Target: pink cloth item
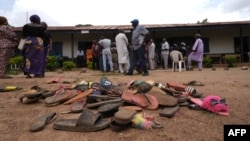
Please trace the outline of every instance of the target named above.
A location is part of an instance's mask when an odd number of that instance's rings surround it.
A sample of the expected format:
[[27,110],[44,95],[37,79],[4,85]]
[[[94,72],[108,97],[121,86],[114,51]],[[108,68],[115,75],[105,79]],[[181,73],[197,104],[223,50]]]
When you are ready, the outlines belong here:
[[228,105],[226,103],[225,99],[223,99],[220,97],[215,95],[212,95],[208,96],[203,99],[203,103],[202,103],[201,107],[209,111],[217,113],[218,112],[228,112]]

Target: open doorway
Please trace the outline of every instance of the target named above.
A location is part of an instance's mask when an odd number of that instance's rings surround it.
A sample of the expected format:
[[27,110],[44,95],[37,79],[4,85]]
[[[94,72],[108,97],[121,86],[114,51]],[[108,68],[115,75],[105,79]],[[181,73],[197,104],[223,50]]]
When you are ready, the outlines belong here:
[[249,62],[250,58],[249,60],[248,52],[250,52],[249,45],[249,37],[243,36],[242,38],[240,37],[235,37],[234,40],[234,50],[235,54],[241,54],[242,58],[242,60],[240,61],[245,62]]

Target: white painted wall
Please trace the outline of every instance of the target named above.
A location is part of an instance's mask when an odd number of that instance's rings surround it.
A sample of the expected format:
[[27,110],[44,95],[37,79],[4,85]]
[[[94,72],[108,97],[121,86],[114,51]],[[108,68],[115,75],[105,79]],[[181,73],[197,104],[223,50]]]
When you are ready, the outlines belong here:
[[[209,39],[209,43],[210,51],[209,53],[234,53],[234,37],[239,37],[240,35],[240,29],[238,28],[216,28],[212,29],[200,29],[202,37],[210,38]],[[63,42],[63,56],[67,56],[71,58],[71,34],[69,33],[56,33],[52,35],[52,37],[54,42]],[[164,38],[177,37],[193,37],[197,30],[193,30],[189,29],[191,30],[183,30],[163,31],[158,31],[154,33],[155,37],[157,38],[161,38],[166,37]],[[93,34],[74,34],[74,57],[76,57],[76,52],[78,48],[78,42],[81,41],[90,41],[90,42],[95,39],[96,40],[100,38],[101,34],[95,34],[91,33]],[[243,28],[243,36],[247,36],[250,37],[250,28]],[[110,35],[112,41],[114,41],[114,36],[116,35]]]

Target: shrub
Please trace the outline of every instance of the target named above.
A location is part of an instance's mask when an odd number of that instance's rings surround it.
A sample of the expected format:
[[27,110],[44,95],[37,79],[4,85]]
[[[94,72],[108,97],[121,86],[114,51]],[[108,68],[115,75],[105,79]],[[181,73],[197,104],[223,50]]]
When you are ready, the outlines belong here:
[[227,55],[228,56],[224,56],[223,58],[225,62],[228,66],[226,67],[232,67],[236,66],[237,58],[235,56]]
[[18,56],[10,58],[9,63],[8,61],[8,66],[7,71],[9,72],[11,70],[20,70],[23,64],[23,56]]
[[63,70],[71,70],[71,69],[76,67],[76,64],[72,61],[64,61],[63,64]]
[[57,57],[55,56],[48,56],[47,61],[47,69],[51,71],[54,71],[57,67],[58,66],[57,63],[58,65],[57,61]]
[[9,62],[9,66],[11,64],[15,64],[19,66],[21,66],[23,61],[23,56],[18,56],[10,58]]
[[203,66],[206,68],[211,68],[212,66],[212,59],[208,57],[204,57],[203,60]]
[[87,68],[91,69],[93,66],[93,62],[91,61],[87,61]]

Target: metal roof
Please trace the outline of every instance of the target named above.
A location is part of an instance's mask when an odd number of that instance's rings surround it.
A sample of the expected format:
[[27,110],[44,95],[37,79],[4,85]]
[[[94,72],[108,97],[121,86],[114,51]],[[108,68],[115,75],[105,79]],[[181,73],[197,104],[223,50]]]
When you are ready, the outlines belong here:
[[[226,27],[245,26],[250,26],[250,21],[234,21],[230,22],[222,22],[204,23],[196,23],[178,24],[141,24],[144,25],[147,29],[154,30],[165,30],[189,28],[207,28]],[[48,29],[50,31],[56,31],[65,32],[69,31],[74,32],[89,31],[112,31],[120,29],[127,30],[131,30],[133,27],[130,25],[83,25],[81,26],[49,26]],[[13,31],[20,32],[22,31],[22,27],[14,27]]]

